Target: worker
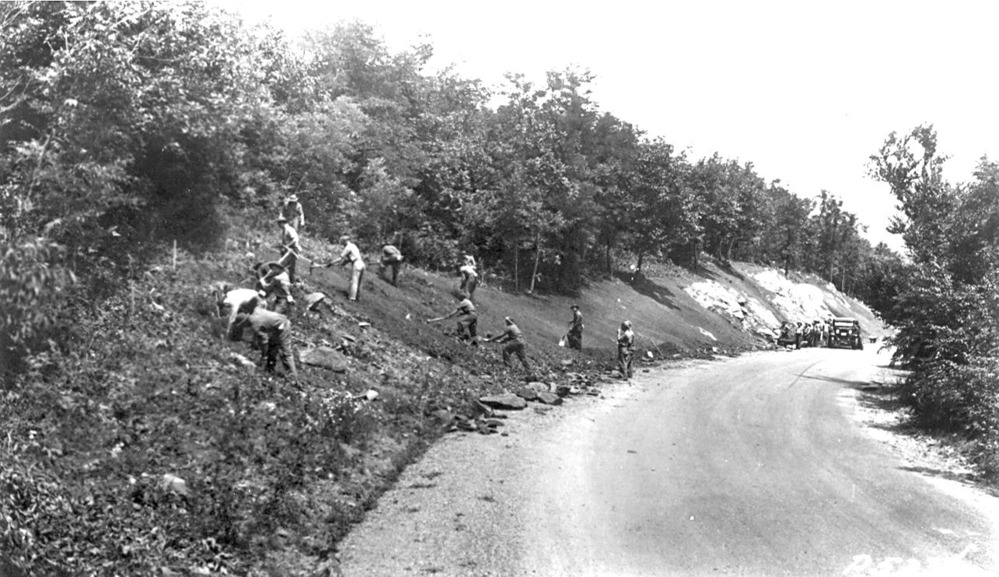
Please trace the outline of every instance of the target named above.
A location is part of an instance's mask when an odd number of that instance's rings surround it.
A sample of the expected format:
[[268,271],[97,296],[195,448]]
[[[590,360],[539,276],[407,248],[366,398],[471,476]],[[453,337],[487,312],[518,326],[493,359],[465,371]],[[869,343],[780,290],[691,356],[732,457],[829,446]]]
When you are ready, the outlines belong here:
[[269,262],[267,263],[258,263],[253,267],[257,277],[256,288],[258,294],[265,304],[272,296],[276,300],[268,307],[274,311],[287,316],[291,311],[295,301],[291,293],[291,283],[289,275],[284,266],[277,262]]
[[303,209],[296,194],[292,194],[282,201],[280,212],[280,216],[284,217],[293,228],[297,231],[301,231],[304,227],[305,222]]
[[473,346],[478,346],[477,331],[477,315],[475,306],[465,293],[461,293],[456,300],[459,301],[456,309],[447,315],[431,319],[427,319],[426,323],[433,323],[445,320],[456,316],[460,316],[457,322],[457,333],[460,339],[465,342],[469,342]]
[[384,275],[385,268],[391,269],[391,284],[397,287],[397,279],[399,270],[404,259],[402,254],[397,247],[391,244],[385,244],[382,249],[382,257],[379,272]]
[[573,304],[569,307],[573,312],[573,317],[568,326],[567,341],[568,347],[579,351],[582,351],[582,335],[584,326],[582,320],[582,315],[577,304]]
[[298,233],[285,216],[281,215],[277,220],[281,230],[280,250],[281,258],[279,262],[286,268],[291,283],[296,284],[296,264],[301,251]]
[[470,255],[465,255],[464,261],[459,270],[461,277],[461,282],[459,286],[459,291],[467,294],[471,300],[478,283],[478,276],[474,257]]
[[628,380],[632,377],[632,366],[635,336],[631,326],[631,322],[626,320],[621,325],[617,333],[618,361],[619,370],[621,374],[621,378]]
[[231,335],[233,323],[240,308],[244,306],[252,300],[258,298],[258,294],[257,290],[244,288],[234,288],[226,282],[221,282],[213,285],[212,291],[216,304],[219,318],[228,318],[227,327],[227,335]]
[[348,300],[354,302],[358,300],[365,267],[359,248],[351,240],[350,235],[344,235],[340,236],[340,241],[344,244],[344,248],[341,254],[341,258],[335,263],[341,266],[347,264],[351,264],[352,268],[350,287],[348,293]]
[[282,368],[292,379],[297,380],[297,371],[295,365],[291,339],[291,323],[286,316],[273,311],[266,310],[262,307],[257,307],[252,312],[241,311],[237,314],[232,333],[233,340],[241,340],[243,331],[248,328],[252,331],[254,346],[261,351],[263,365],[266,372],[273,372],[279,359],[282,364]]
[[510,317],[505,317],[504,321],[505,325],[505,331],[494,337],[488,337],[482,342],[490,342],[505,343],[502,353],[503,362],[505,366],[509,367],[510,359],[511,355],[516,355],[525,369],[529,374],[531,370],[525,355],[525,341],[521,331]]

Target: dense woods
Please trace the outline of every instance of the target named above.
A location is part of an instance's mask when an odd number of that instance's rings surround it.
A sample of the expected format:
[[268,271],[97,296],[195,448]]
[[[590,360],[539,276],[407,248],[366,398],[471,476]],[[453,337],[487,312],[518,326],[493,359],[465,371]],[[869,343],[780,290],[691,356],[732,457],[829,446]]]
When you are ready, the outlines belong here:
[[[814,273],[872,305],[897,329],[898,358],[916,370],[905,386],[906,399],[923,422],[982,440],[980,457],[995,468],[999,436],[999,277],[999,166],[984,159],[970,184],[944,183],[933,129],[923,126],[904,136],[892,135],[871,160],[871,174],[889,185],[902,211],[893,228],[904,237],[908,258],[864,240],[862,227],[832,190],[808,197],[757,174],[751,161],[721,157],[691,158],[669,143],[669,135],[653,135],[601,108],[589,95],[594,77],[579,69],[552,70],[540,83],[512,73],[499,94],[450,70],[427,72],[434,46],[420,45],[394,53],[367,23],[345,23],[293,39],[270,27],[247,27],[236,16],[196,1],[99,3],[7,2],[0,4],[0,303],[0,368],[7,391],[16,374],[38,370],[45,355],[72,350],[73,302],[93,303],[116,291],[125,272],[174,241],[194,254],[210,251],[225,241],[227,210],[273,210],[285,195],[296,192],[309,215],[309,235],[331,240],[348,231],[370,248],[394,240],[415,265],[441,269],[455,268],[460,253],[471,252],[496,279],[516,291],[572,292],[625,266],[668,261],[694,269],[704,255]],[[0,516],[0,540],[22,545],[21,536],[4,533],[17,523]]]

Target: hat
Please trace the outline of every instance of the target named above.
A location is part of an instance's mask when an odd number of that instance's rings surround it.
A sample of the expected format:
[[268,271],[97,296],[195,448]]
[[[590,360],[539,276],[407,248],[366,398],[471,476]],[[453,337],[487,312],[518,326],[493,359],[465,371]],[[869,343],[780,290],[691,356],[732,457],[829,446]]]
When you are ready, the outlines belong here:
[[288,202],[297,202],[298,200],[298,198],[296,194],[291,194],[287,199]]
[[580,307],[576,304],[573,304],[569,307],[572,309],[577,309]]
[[289,222],[285,216],[282,215],[277,218],[276,222],[281,223]]
[[350,239],[350,235],[348,234],[344,234],[340,236],[339,240],[342,241],[349,241]]

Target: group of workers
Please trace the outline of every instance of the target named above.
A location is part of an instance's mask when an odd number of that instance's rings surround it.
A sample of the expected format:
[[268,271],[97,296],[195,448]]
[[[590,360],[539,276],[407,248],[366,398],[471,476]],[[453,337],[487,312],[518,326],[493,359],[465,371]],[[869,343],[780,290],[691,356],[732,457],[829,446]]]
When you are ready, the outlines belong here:
[[[446,315],[425,320],[429,323],[434,323],[457,317],[457,337],[472,346],[479,346],[477,309],[472,299],[478,280],[475,258],[466,254],[459,270],[461,281],[458,288],[457,307]],[[523,333],[511,317],[504,317],[505,328],[502,333],[494,336],[487,335],[481,342],[495,342],[504,344],[502,355],[504,365],[509,366],[512,357],[516,356],[526,371],[530,374],[530,367],[526,357]],[[633,365],[635,336],[630,321],[624,321],[618,330],[617,336],[618,356],[618,368],[623,379],[630,379],[633,375]],[[580,307],[574,303],[570,306],[572,317],[568,324],[568,330],[564,338],[566,345],[572,349],[581,351],[584,325]]]
[[828,340],[831,329],[829,325],[830,321],[824,322],[816,320],[811,323],[798,321],[798,322],[783,321],[780,327],[778,339],[778,344],[788,345],[793,344],[797,350],[803,346],[818,347],[828,346]]
[[[479,282],[476,261],[472,255],[466,254],[459,269],[460,280],[456,308],[448,314],[440,317],[427,319],[426,323],[434,323],[456,317],[458,338],[474,347],[479,345],[477,308],[471,299]],[[506,316],[504,320],[504,331],[494,336],[487,335],[481,342],[494,342],[503,344],[502,357],[504,365],[509,367],[513,356],[518,359],[526,372],[530,374],[531,370],[525,351],[526,343],[522,332],[511,317]]]
[[[301,256],[300,234],[305,225],[304,211],[296,195],[292,194],[282,202],[277,220],[280,230],[279,261],[253,265],[255,289],[235,288],[225,283],[217,283],[213,288],[219,317],[228,319],[227,338],[239,341],[248,329],[252,334],[254,346],[261,352],[264,369],[273,373],[279,361],[285,373],[297,381],[289,315],[295,302],[291,287],[298,285],[297,262]],[[457,307],[448,315],[426,320],[432,323],[456,317],[459,338],[473,346],[478,346],[477,313],[472,299],[479,281],[476,262],[472,255],[466,254],[459,269],[460,283],[458,288]],[[481,342],[503,343],[502,357],[507,367],[515,356],[529,374],[531,370],[525,353],[526,344],[523,334],[512,318],[504,317],[504,331],[494,336],[487,335]],[[358,302],[366,265],[360,251],[349,235],[339,237],[343,247],[338,260],[321,266],[351,265],[351,278],[347,295],[349,301]],[[617,331],[618,363],[622,378],[629,379],[632,375],[634,336],[630,321],[625,321]],[[394,244],[385,244],[382,248],[380,272],[393,286],[397,286],[399,271],[404,261],[401,251]],[[572,304],[572,316],[565,339],[569,348],[582,351],[583,317],[578,305]]]

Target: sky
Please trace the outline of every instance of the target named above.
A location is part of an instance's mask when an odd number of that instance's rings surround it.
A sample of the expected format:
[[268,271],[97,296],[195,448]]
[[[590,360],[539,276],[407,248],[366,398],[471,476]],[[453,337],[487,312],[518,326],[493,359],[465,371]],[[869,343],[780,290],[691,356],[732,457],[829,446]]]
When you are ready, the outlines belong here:
[[509,0],[503,1],[281,0],[214,0],[251,22],[267,20],[293,34],[341,21],[360,20],[372,25],[393,51],[424,41],[435,48],[429,71],[451,65],[464,77],[481,79],[487,86],[498,88],[509,71],[540,81],[545,72],[571,67],[593,73],[592,97],[600,109],[634,125],[651,137],[661,137],[695,160],[717,152],[724,158],[750,163],[766,181],[778,180],[797,196],[815,198],[825,189],[843,200],[844,209],[857,214],[871,243],[884,242],[901,252],[901,239],[885,231],[896,204],[887,186],[868,177],[868,161],[892,131],[903,134],[922,124],[932,124],[938,133],[938,150],[948,157],[944,176],[953,183],[971,181],[974,168],[983,156],[999,160],[999,85],[995,71],[999,49],[999,1],[838,1],[834,2],[722,0],[578,2]]

